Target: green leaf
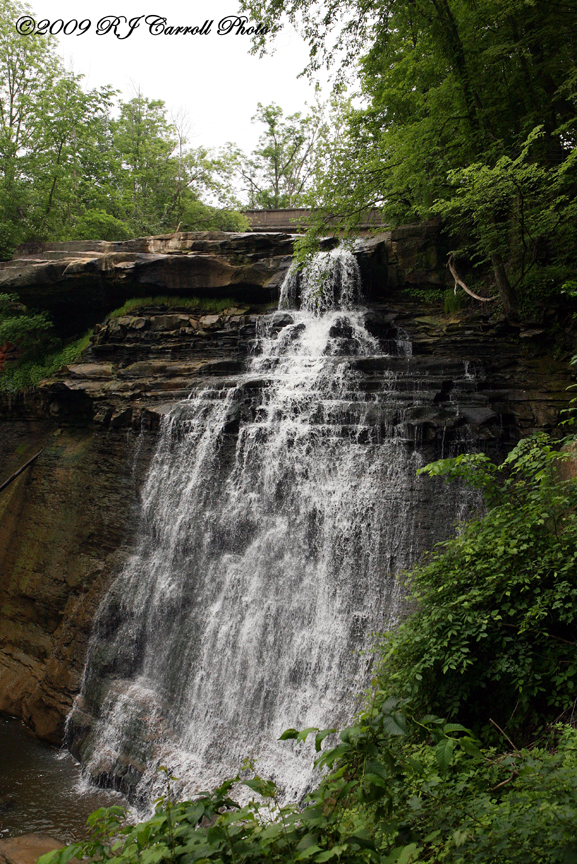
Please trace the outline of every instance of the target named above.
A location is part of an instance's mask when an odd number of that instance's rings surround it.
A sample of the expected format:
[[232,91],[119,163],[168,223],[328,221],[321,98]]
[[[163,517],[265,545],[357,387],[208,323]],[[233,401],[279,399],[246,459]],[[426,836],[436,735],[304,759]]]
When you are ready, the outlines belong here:
[[296,740],[304,742],[309,735],[313,733],[318,733],[318,727],[308,727],[298,733]]
[[315,748],[316,752],[320,752],[322,742],[330,735],[337,732],[337,729],[333,728],[329,728],[318,732],[315,738]]
[[389,780],[389,774],[385,765],[381,762],[374,760],[368,760],[365,764],[365,775],[375,775],[382,779]]
[[292,739],[297,739],[299,735],[299,730],[293,728],[289,728],[282,733],[278,740],[282,741]]
[[310,858],[318,852],[322,851],[318,845],[311,845],[298,854],[296,860],[306,860]]
[[319,835],[315,832],[308,832],[300,841],[297,846],[297,850],[304,851],[314,845],[316,849],[319,849],[318,845],[318,841]]
[[331,849],[324,852],[316,856],[314,860],[320,864],[331,859],[335,857],[340,857],[340,853],[347,851],[346,845],[337,845]]
[[[277,792],[277,785],[272,781],[266,781],[259,777],[255,777],[251,779],[243,781],[243,784],[260,795],[265,798],[274,798]],[[235,812],[234,817],[238,818],[239,814]]]
[[478,760],[482,760],[483,758],[482,754],[479,748],[473,739],[468,737],[458,738],[458,743],[465,753],[473,758]]
[[404,715],[396,711],[395,713],[383,716],[382,727],[384,732],[390,735],[397,736],[402,736],[406,735],[406,719]]
[[422,848],[415,843],[413,843],[405,846],[394,848],[388,856],[382,860],[382,864],[410,864],[417,859]]
[[441,771],[441,773],[445,773],[451,763],[453,754],[454,742],[451,738],[442,738],[435,747],[435,755]]
[[361,830],[363,831],[358,831],[354,834],[346,838],[345,843],[351,845],[356,845],[362,848],[376,851],[374,840],[366,829]]
[[469,838],[468,832],[458,829],[453,832],[452,838],[454,843],[457,848],[463,845]]
[[404,847],[401,854],[397,860],[397,864],[408,864],[418,858],[420,852],[422,848],[415,843],[413,843]]
[[445,735],[446,735],[452,732],[458,731],[467,732],[470,736],[471,731],[462,725],[458,723],[448,723],[443,727],[443,731]]

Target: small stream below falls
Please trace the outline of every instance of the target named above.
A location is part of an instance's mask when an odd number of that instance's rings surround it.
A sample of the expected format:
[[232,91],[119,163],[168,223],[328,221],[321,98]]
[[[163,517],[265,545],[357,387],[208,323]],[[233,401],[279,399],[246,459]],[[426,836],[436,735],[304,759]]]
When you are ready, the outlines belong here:
[[82,778],[80,766],[71,755],[40,741],[21,723],[17,720],[0,715],[0,839],[28,833],[46,833],[68,843],[80,839],[85,835],[87,817],[99,807],[122,803],[121,796],[88,785]]

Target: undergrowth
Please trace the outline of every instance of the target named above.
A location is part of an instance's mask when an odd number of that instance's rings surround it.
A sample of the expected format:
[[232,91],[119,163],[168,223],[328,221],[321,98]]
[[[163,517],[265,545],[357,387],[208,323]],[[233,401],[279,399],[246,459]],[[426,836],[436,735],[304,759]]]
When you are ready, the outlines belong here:
[[10,364],[0,374],[0,390],[11,392],[18,392],[37,385],[54,374],[65,365],[75,362],[89,345],[92,331],[91,330],[80,338],[57,350],[49,353],[39,359],[18,361]]
[[[174,803],[171,798],[169,773],[167,794],[157,800],[155,816],[140,824],[127,824],[124,807],[101,808],[89,817],[90,839],[44,855],[37,864],[67,864],[72,858],[126,864],[211,864],[261,864],[265,862],[340,862],[344,864],[422,864],[433,862],[496,864],[574,864],[577,858],[577,732],[572,726],[559,724],[550,730],[547,739],[523,749],[482,748],[468,729],[431,715],[417,720],[408,702],[389,698],[361,715],[357,724],[342,731],[338,745],[322,752],[323,741],[336,730],[288,730],[280,738],[302,742],[312,734],[318,754],[315,765],[326,772],[317,789],[306,797],[304,809],[280,803],[277,785],[245,770],[210,793],[202,792],[196,799]],[[234,799],[243,785],[254,794],[244,807]]]

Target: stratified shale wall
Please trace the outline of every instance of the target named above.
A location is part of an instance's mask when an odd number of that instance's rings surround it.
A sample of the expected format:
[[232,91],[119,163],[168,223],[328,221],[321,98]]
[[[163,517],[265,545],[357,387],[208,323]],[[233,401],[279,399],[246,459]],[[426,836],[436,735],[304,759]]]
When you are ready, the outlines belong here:
[[[95,615],[109,587],[125,569],[142,530],[142,494],[169,417],[190,421],[195,409],[176,405],[191,396],[234,393],[214,432],[225,437],[221,455],[233,465],[240,431],[261,416],[257,413],[271,398],[271,368],[254,366],[256,356],[293,357],[283,339],[298,347],[315,323],[287,307],[274,312],[291,260],[293,238],[287,235],[226,235],[215,232],[143,239],[122,244],[82,243],[26,249],[0,269],[0,291],[19,294],[23,302],[51,310],[62,336],[96,324],[92,344],[79,361],[25,395],[3,394],[0,406],[0,481],[43,447],[43,453],[0,497],[0,710],[22,718],[44,738],[61,743],[65,718],[78,695]],[[332,356],[332,368],[346,369],[347,387],[338,395],[339,409],[330,422],[360,432],[356,446],[395,439],[408,459],[417,452],[421,462],[479,447],[498,458],[522,435],[558,428],[560,411],[568,403],[569,363],[553,359],[547,334],[537,327],[515,328],[489,310],[475,308],[448,317],[432,302],[410,300],[403,288],[443,285],[446,274],[438,225],[406,227],[363,242],[355,252],[362,278],[362,294],[340,314],[338,297],[319,357]],[[105,317],[128,298],[158,294],[230,299],[231,305],[216,315],[199,309],[139,306],[120,319]],[[450,532],[453,510],[439,508],[434,487],[423,487],[418,496],[420,549]],[[78,749],[91,723],[88,711],[77,720]],[[116,632],[119,624],[110,619],[109,630]]]

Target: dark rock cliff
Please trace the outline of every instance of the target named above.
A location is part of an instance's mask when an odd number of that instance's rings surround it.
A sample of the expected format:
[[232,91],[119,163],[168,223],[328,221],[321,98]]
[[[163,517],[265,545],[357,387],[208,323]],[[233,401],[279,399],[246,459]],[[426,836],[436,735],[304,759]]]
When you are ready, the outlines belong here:
[[[152,454],[160,418],[175,402],[208,385],[225,388],[239,382],[266,304],[274,302],[290,260],[293,238],[286,235],[227,235],[212,233],[150,238],[121,244],[81,243],[21,250],[18,259],[0,268],[0,291],[17,292],[25,303],[50,309],[63,335],[97,323],[92,343],[83,357],[26,395],[3,395],[0,404],[0,481],[44,446],[40,458],[0,495],[0,710],[24,719],[40,735],[56,743],[61,741],[65,716],[78,689],[94,614],[106,588],[131,549],[139,491]],[[568,403],[569,366],[566,359],[554,359],[546,334],[536,328],[513,328],[489,310],[478,308],[448,316],[434,303],[413,300],[402,289],[408,285],[439,286],[446,279],[439,228],[435,225],[401,228],[366,242],[358,252],[369,301],[368,326],[388,356],[354,359],[364,390],[379,391],[400,363],[406,372],[402,406],[395,420],[410,443],[423,445],[431,459],[446,454],[451,443],[481,447],[498,456],[524,434],[558,428],[560,410]],[[217,315],[188,308],[137,307],[121,318],[104,317],[130,297],[157,294],[187,297],[229,297],[236,303]],[[227,431],[234,436],[239,411],[249,411],[254,394],[248,388],[231,416]],[[403,342],[412,344],[411,357],[397,347]]]

